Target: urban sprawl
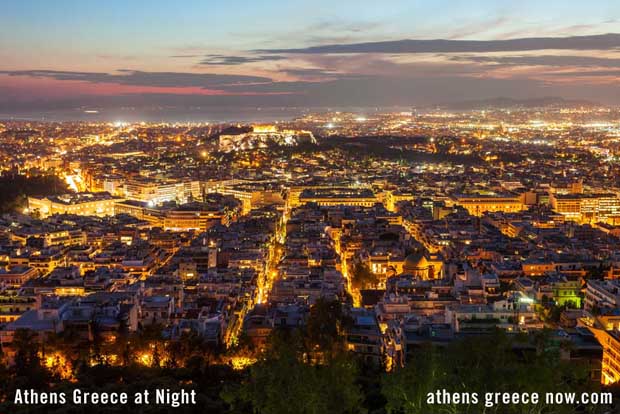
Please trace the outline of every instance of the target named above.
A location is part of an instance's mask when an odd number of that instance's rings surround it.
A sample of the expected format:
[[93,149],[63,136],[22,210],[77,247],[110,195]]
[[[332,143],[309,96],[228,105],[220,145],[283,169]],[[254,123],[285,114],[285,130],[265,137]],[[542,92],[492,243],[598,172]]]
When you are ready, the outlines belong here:
[[[518,346],[536,353],[539,334],[544,331],[564,361],[586,363],[589,378],[604,387],[620,381],[620,111],[611,107],[552,107],[466,111],[340,112],[309,113],[294,120],[251,124],[2,121],[0,125],[0,170],[4,188],[23,184],[26,188],[4,197],[0,222],[0,340],[6,365],[14,364],[25,331],[37,345],[41,363],[66,381],[76,377],[76,346],[95,343],[97,349],[79,357],[88,364],[123,365],[128,359],[145,366],[164,366],[174,359],[174,346],[190,336],[235,371],[254,365],[275,331],[305,327],[315,307],[337,303],[348,322],[342,325],[345,349],[369,365],[388,372],[401,369],[428,343],[442,347],[466,337],[492,335],[519,336]],[[129,353],[121,346],[148,330],[152,335]],[[326,356],[318,352],[308,357],[317,362]],[[38,180],[43,183],[33,190],[27,183]]]

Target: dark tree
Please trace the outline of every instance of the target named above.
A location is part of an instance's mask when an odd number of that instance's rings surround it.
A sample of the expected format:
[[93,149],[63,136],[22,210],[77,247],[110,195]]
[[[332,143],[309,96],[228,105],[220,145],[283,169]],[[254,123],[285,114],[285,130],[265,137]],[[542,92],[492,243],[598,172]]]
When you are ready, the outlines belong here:
[[357,262],[353,267],[350,277],[353,288],[360,290],[374,287],[379,283],[379,279],[377,275],[373,273],[369,267],[365,263]]

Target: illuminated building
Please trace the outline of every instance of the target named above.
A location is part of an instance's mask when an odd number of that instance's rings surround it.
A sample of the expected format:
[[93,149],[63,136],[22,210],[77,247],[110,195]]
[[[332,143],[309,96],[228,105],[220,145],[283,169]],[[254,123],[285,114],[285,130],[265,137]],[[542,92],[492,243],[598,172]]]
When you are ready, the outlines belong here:
[[620,226],[616,225],[612,225],[602,222],[598,222],[592,224],[593,227],[603,232],[611,235],[617,238],[620,238]]
[[208,194],[217,193],[234,197],[242,203],[242,213],[247,214],[253,209],[272,204],[285,204],[279,190],[273,190],[265,188],[262,184],[255,184],[251,182],[242,180],[231,179],[229,180],[208,180],[204,182],[204,191]]
[[210,211],[202,210],[197,206],[192,206],[191,204],[178,209],[171,210],[166,212],[163,218],[163,229],[176,231],[193,229],[203,231],[218,223],[222,223],[227,224],[226,216],[219,211]]
[[71,297],[76,296],[84,296],[86,292],[85,288],[81,286],[61,286],[54,288],[53,293],[54,295],[61,296],[67,296]]
[[56,268],[66,262],[66,257],[64,253],[60,251],[41,251],[33,254],[28,257],[28,265],[36,269],[43,275],[47,274],[51,272]]
[[[294,186],[289,189],[287,199],[287,209],[291,209],[297,207],[301,205],[300,200],[300,196],[303,191],[307,188],[314,188],[312,187],[302,187]],[[325,187],[323,188],[327,188],[329,187]]]
[[124,194],[127,199],[146,202],[151,206],[159,205],[165,202],[174,201],[181,203],[185,203],[201,197],[200,182],[196,180],[179,181],[173,180],[157,180],[146,178],[134,178],[125,182],[124,189]]
[[482,216],[484,212],[503,212],[507,213],[523,211],[525,207],[521,196],[517,195],[485,195],[477,194],[475,195],[459,195],[454,198],[455,204],[461,206],[467,210],[470,214],[478,217]]
[[17,320],[22,314],[35,308],[35,299],[31,297],[11,296],[0,296],[0,323],[6,324]]
[[552,209],[556,212],[563,215],[566,219],[578,222],[582,224],[590,223],[603,222],[614,225],[620,224],[620,199],[615,193],[563,194],[555,194],[551,193],[549,197]]
[[16,350],[13,346],[13,339],[19,330],[28,329],[37,335],[41,341],[50,333],[60,333],[63,329],[62,319],[66,312],[70,304],[70,300],[66,297],[62,298],[53,296],[42,296],[31,309],[25,312],[18,318],[5,326],[3,330],[0,330],[0,341],[5,355],[10,358],[14,357]]
[[166,230],[178,231],[191,230],[199,230],[203,231],[215,224],[220,223],[227,225],[230,221],[235,220],[238,211],[234,206],[229,209],[226,209],[212,203],[206,204],[195,202],[184,204],[180,206],[170,206],[150,207],[148,203],[130,200],[126,200],[121,202],[117,203],[116,208],[117,214],[128,214],[140,219],[147,221],[153,226],[157,226],[162,227]]
[[35,294],[52,295],[59,297],[66,296],[84,296],[86,292],[80,270],[77,266],[56,266],[48,275],[29,281],[27,287],[32,288]]
[[237,189],[233,187],[224,186],[218,190],[219,193],[232,196],[241,201],[242,205],[242,214],[247,214],[251,211],[252,207],[252,193],[241,189]]
[[168,296],[151,296],[143,299],[140,308],[140,317],[142,324],[146,325],[153,324],[164,323],[168,322],[174,311],[174,297]]
[[10,266],[6,268],[0,268],[0,286],[5,287],[14,288],[18,288],[22,285],[27,281],[37,276],[38,272],[34,268],[25,266]]
[[284,206],[284,200],[280,190],[267,187],[260,184],[254,185],[250,183],[245,183],[234,180],[229,180],[216,183],[206,183],[205,188],[205,192],[209,194],[216,193],[234,197],[242,203],[242,214],[247,214],[253,209],[258,209],[262,207],[275,205],[280,206]]
[[371,252],[368,256],[367,263],[371,271],[375,274],[384,277],[389,275],[398,274],[402,272],[404,260],[403,256],[397,254],[395,255],[390,252],[385,252],[380,250]]
[[569,304],[579,309],[581,308],[581,294],[580,296],[581,284],[579,281],[568,280],[565,278],[563,279],[552,283],[553,299],[557,305],[562,306]]
[[522,271],[525,276],[542,276],[556,271],[556,265],[553,261],[536,259],[535,258],[526,260],[522,264]]
[[525,276],[545,276],[556,272],[567,276],[571,275],[575,277],[584,277],[587,273],[581,262],[570,260],[554,260],[542,258],[528,258],[521,263],[522,271]]
[[523,329],[527,327],[542,327],[542,323],[539,322],[533,307],[532,301],[522,297],[521,299],[513,298],[509,298],[497,301],[492,304],[481,305],[477,304],[464,304],[452,305],[446,309],[446,321],[451,324],[455,332],[467,331],[473,333],[491,332],[497,328],[509,330],[518,329]]
[[601,280],[603,281],[589,279],[587,284],[584,309],[590,311],[594,309],[600,310],[607,309],[614,309],[620,307],[620,280]]
[[161,226],[163,214],[162,210],[153,206],[149,206],[149,203],[132,200],[124,200],[116,203],[115,206],[115,212],[117,215],[122,214],[127,214],[142,220],[148,221],[150,223],[154,226]]
[[197,279],[199,275],[198,276],[198,271],[197,264],[192,260],[188,258],[179,262],[178,273],[183,281],[190,279]]
[[28,197],[28,209],[30,213],[37,214],[42,218],[57,214],[70,214],[81,215],[104,216],[114,215],[114,204],[121,199],[112,196],[106,192],[92,193],[86,192],[84,193],[75,193],[56,196],[40,197]]
[[377,202],[377,198],[371,190],[367,189],[360,189],[343,187],[339,188],[334,187],[324,189],[318,188],[306,189],[301,192],[299,196],[299,204],[311,203],[316,203],[320,206],[335,206],[342,205],[368,207],[374,206]]
[[102,183],[102,187],[103,191],[106,191],[114,195],[122,196],[124,193],[124,183],[122,177],[105,177]]
[[387,210],[393,213],[396,209],[396,203],[403,201],[411,201],[415,199],[414,195],[410,193],[406,193],[398,191],[386,191],[385,196],[385,205]]
[[384,348],[384,339],[374,312],[361,308],[352,308],[351,315],[353,321],[346,333],[346,343],[347,349],[353,352],[367,363],[377,366],[381,365]]
[[449,215],[450,214],[454,213],[454,209],[455,208],[446,206],[445,202],[443,201],[436,201],[438,202],[433,202],[432,209],[433,220],[440,220]]
[[437,279],[442,277],[443,266],[443,262],[436,254],[429,257],[422,251],[418,251],[407,256],[402,266],[402,273],[406,275],[411,275],[425,280],[430,279]]
[[549,187],[549,192],[553,194],[584,194],[583,178],[573,182],[561,184],[555,184]]
[[601,369],[601,383],[605,385],[610,385],[620,381],[620,333],[617,331],[608,331],[594,327],[589,327],[590,330],[595,336],[603,348],[603,355]]
[[121,262],[121,267],[123,271],[133,276],[143,279],[151,275],[152,273],[161,262],[162,258],[161,253],[161,249],[145,244],[132,244],[125,252],[125,254]]
[[12,240],[17,241],[25,245],[29,238],[43,239],[42,247],[59,246],[86,244],[86,233],[80,229],[66,227],[63,229],[42,229],[38,230],[32,229],[28,229],[28,231],[16,231],[11,235]]

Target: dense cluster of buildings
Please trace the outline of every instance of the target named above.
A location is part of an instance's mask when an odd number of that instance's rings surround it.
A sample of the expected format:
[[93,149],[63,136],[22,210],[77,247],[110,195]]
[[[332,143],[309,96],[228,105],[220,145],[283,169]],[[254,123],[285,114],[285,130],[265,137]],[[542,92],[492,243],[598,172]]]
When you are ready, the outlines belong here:
[[[485,335],[497,329],[531,338],[519,346],[535,349],[534,334],[548,328],[566,360],[588,360],[593,380],[612,383],[620,381],[620,188],[615,128],[582,127],[582,136],[608,151],[596,151],[573,140],[563,112],[551,129],[528,121],[523,111],[504,115],[493,112],[486,115],[397,114],[353,117],[346,114],[316,114],[277,126],[232,127],[228,125],[25,125],[8,123],[0,138],[8,146],[1,153],[11,174],[49,173],[64,179],[72,190],[53,195],[31,195],[23,209],[0,217],[0,341],[9,354],[15,332],[27,327],[42,338],[72,329],[87,339],[100,334],[111,336],[157,326],[170,342],[191,331],[216,348],[227,348],[244,338],[260,349],[274,329],[302,327],[319,300],[338,301],[352,321],[345,333],[347,348],[369,362],[388,367],[404,364],[420,345],[429,342],[439,346],[469,335]],[[36,158],[14,151],[18,143]],[[297,152],[294,147],[304,142],[314,144]]]

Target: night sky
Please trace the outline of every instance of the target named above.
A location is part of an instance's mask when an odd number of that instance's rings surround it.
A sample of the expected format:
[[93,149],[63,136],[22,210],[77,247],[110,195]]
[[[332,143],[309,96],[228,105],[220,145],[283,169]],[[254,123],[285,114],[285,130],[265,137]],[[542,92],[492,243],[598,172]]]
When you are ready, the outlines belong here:
[[86,106],[150,105],[261,106],[347,106],[420,105],[502,97],[522,99],[552,96],[614,104],[620,104],[620,1],[599,1],[411,1],[255,1],[62,1],[6,0],[0,12],[0,109],[4,112]]

